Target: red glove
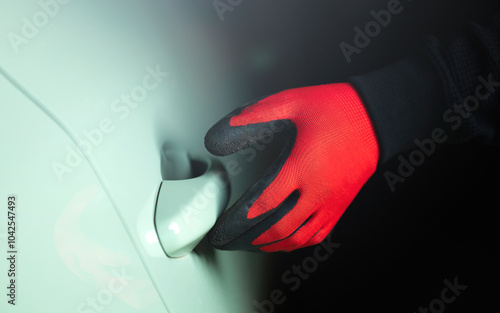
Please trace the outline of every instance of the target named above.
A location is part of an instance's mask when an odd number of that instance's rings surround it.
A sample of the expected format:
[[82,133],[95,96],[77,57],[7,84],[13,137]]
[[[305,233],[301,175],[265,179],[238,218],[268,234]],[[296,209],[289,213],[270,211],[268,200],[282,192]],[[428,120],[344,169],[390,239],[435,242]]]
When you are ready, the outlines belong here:
[[250,250],[260,249],[266,251],[292,250],[320,243],[329,233],[365,183],[375,171],[379,155],[379,149],[371,121],[356,91],[347,82],[286,90],[237,109],[214,125],[205,136],[205,145],[210,152],[216,155],[227,155],[248,147],[272,131],[282,131],[283,127],[276,127],[277,123],[287,126],[288,140],[281,154],[259,180],[231,207],[224,212],[208,235],[209,241],[217,248],[233,250],[237,249]]

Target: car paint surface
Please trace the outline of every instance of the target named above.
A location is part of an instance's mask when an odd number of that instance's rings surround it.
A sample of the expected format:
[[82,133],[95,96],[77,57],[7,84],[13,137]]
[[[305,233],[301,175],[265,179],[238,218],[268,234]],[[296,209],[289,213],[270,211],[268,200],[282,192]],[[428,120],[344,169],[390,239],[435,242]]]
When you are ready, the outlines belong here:
[[[204,78],[217,69],[218,58],[213,42],[204,42],[202,37],[189,39],[207,48],[203,51],[192,52],[214,58],[213,68],[196,68],[197,63],[183,69],[193,58],[176,54],[172,47],[197,33],[191,29],[182,35],[172,27],[187,24],[175,10],[175,1],[40,1],[9,2],[1,0],[0,24],[3,38],[0,42],[0,93],[2,161],[0,186],[2,201],[0,220],[1,245],[5,248],[7,240],[7,197],[14,194],[18,200],[16,207],[16,306],[9,304],[6,297],[0,301],[1,312],[27,312],[38,309],[59,312],[248,312],[263,280],[259,274],[266,263],[263,257],[254,253],[217,251],[205,246],[182,258],[167,258],[159,245],[153,222],[155,199],[161,179],[160,149],[164,141],[175,140],[190,153],[204,155],[203,137],[208,127],[230,108],[226,105],[212,105],[199,101],[214,92],[212,86],[200,83],[208,80],[185,82],[182,72],[198,70]],[[252,177],[244,174],[231,176],[237,194]],[[9,261],[2,256],[0,274],[6,278]]]

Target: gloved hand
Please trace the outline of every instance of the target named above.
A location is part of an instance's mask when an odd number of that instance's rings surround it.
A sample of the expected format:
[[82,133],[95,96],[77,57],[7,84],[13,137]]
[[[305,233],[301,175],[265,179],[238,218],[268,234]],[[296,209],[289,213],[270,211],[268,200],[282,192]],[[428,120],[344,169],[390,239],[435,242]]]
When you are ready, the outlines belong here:
[[321,242],[329,233],[365,183],[375,171],[379,156],[379,148],[370,119],[356,91],[347,82],[286,90],[239,108],[222,119],[209,130],[205,138],[206,148],[212,153],[219,156],[229,155],[252,145],[269,132],[280,128],[273,125],[286,119],[288,140],[280,155],[261,178],[232,206],[224,212],[208,235],[209,240],[216,248],[235,250],[289,251]]

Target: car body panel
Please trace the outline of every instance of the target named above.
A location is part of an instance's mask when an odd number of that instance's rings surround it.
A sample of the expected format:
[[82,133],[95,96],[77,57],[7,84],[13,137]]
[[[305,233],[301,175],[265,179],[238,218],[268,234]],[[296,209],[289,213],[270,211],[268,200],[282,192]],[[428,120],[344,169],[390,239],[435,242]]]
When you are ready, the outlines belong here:
[[[135,1],[38,1],[12,3],[2,0],[0,22],[6,34],[0,42],[1,93],[0,104],[2,116],[9,116],[2,124],[1,144],[8,151],[2,157],[2,198],[15,193],[19,199],[19,307],[7,306],[4,300],[0,305],[12,312],[35,309],[40,305],[53,312],[93,312],[103,308],[107,312],[247,312],[264,279],[257,274],[263,269],[265,258],[253,253],[216,251],[209,247],[203,247],[182,258],[167,258],[159,244],[153,222],[155,201],[161,178],[160,150],[164,141],[173,140],[182,144],[190,153],[204,154],[203,137],[206,128],[225,108],[212,109],[204,104],[193,104],[182,93],[192,87],[202,93],[211,86],[188,86],[174,77],[180,62],[184,64],[190,60],[169,53],[169,45],[174,45],[180,37],[172,36],[173,30],[163,31],[169,24],[164,22],[173,16],[171,1],[155,1],[149,4]],[[5,234],[6,214],[0,216],[0,230]],[[16,35],[25,39],[18,45],[12,43]],[[246,181],[248,176],[240,175],[236,179]],[[189,121],[190,114],[195,116],[195,123]],[[208,68],[200,68],[201,73],[207,73]],[[57,293],[58,301],[50,299]]]

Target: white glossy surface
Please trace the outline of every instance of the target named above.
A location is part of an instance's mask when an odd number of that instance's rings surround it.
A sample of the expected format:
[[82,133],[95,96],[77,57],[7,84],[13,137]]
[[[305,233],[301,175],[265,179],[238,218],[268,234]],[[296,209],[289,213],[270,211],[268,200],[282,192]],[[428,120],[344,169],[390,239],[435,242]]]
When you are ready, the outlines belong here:
[[[47,12],[38,1],[15,2],[0,0],[0,66],[20,84],[15,88],[1,77],[0,96],[1,116],[6,116],[1,123],[0,144],[4,147],[1,165],[1,198],[10,193],[18,193],[20,215],[19,306],[6,312],[23,312],[41,309],[52,312],[99,312],[101,308],[108,312],[249,312],[258,291],[263,258],[255,254],[204,250],[179,259],[170,259],[165,256],[154,231],[154,213],[155,197],[161,178],[161,146],[168,139],[180,143],[192,154],[204,154],[203,136],[212,123],[229,110],[230,100],[225,106],[208,102],[216,87],[209,82],[222,64],[217,40],[207,40],[195,19],[178,15],[174,1],[86,1],[61,1],[43,26],[30,31],[29,22]],[[193,55],[179,56],[172,52],[178,43],[185,44],[186,36],[190,36],[188,46],[193,45]],[[11,42],[12,34],[23,35],[23,31],[30,35],[16,49]],[[196,72],[200,80],[183,82],[181,73]],[[121,290],[116,282],[120,275],[130,278],[126,289]],[[19,90],[28,91],[34,99],[27,99]],[[46,108],[53,120],[40,110],[37,104]],[[1,213],[0,227],[4,227],[6,215]],[[0,301],[0,311],[4,312],[6,301]],[[228,98],[232,88],[223,88]],[[201,65],[195,60],[212,60]],[[78,147],[84,151],[78,155]],[[242,175],[236,179],[245,181]]]
[[176,180],[164,180],[159,188],[155,217],[155,223],[158,237],[165,252],[169,257],[183,257],[192,251],[214,225],[218,217],[225,210],[229,197],[229,187],[226,174],[220,162],[207,158],[202,158],[197,162],[206,168],[200,176],[188,179]]
[[[59,184],[52,170],[52,163],[58,159],[61,149],[76,149],[73,143],[61,129],[0,75],[0,116],[9,117],[0,124],[0,142],[5,148],[2,153],[0,188],[1,192],[0,237],[2,252],[6,251],[7,215],[6,198],[8,194],[17,194],[16,214],[16,278],[17,300],[15,306],[9,305],[3,295],[0,304],[0,312],[28,312],[40,309],[56,312],[92,312],[104,309],[110,312],[165,312],[164,306],[123,226],[102,186],[89,166],[80,155],[78,178],[64,184]],[[7,262],[3,256],[0,262],[2,281],[6,278]]]

